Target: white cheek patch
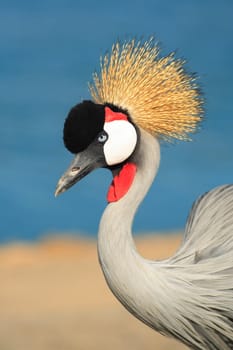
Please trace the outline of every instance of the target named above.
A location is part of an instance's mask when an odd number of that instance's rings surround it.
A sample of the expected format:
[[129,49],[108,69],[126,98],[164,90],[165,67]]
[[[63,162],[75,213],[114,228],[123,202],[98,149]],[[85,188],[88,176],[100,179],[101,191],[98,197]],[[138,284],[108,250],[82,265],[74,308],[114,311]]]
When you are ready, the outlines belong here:
[[105,122],[104,129],[108,135],[108,139],[104,146],[104,152],[106,163],[109,165],[115,165],[122,162],[128,158],[133,152],[135,148],[137,141],[137,134],[135,129],[133,125],[129,122],[125,120],[117,120],[109,122]]

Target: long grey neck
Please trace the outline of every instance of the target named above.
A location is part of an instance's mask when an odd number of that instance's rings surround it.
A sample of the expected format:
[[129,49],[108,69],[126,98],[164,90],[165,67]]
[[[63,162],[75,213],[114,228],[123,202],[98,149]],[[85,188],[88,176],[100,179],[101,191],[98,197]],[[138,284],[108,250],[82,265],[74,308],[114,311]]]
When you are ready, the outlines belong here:
[[135,278],[137,278],[137,283],[140,283],[141,274],[146,261],[137,253],[133,239],[131,230],[134,216],[139,205],[145,196],[152,183],[158,168],[160,159],[160,149],[158,141],[148,133],[141,131],[140,143],[132,161],[136,163],[137,167],[137,172],[135,178],[131,187],[127,193],[123,198],[116,202],[109,204],[103,214],[100,224],[98,238],[98,248],[99,260],[106,280],[110,288],[115,295],[132,313],[136,314],[135,308],[131,302],[135,297],[134,293],[139,289],[135,284]]

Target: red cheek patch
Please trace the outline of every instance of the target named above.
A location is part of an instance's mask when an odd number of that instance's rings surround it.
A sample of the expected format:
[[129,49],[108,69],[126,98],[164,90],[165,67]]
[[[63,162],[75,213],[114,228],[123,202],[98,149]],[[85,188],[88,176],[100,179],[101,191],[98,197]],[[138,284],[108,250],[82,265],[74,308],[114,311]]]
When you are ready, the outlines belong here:
[[135,176],[136,172],[136,165],[133,163],[128,163],[124,165],[119,173],[119,174],[114,177],[109,189],[107,196],[107,200],[109,203],[117,201],[123,197],[128,191],[131,186]]
[[123,120],[128,121],[127,116],[123,113],[119,112],[115,112],[110,109],[109,107],[105,107],[105,122],[111,122],[117,120]]

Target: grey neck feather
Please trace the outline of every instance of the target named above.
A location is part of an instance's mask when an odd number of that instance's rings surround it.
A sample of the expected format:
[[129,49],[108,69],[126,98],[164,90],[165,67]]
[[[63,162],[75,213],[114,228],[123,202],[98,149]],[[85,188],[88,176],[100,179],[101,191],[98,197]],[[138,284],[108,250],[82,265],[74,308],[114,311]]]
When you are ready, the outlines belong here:
[[139,146],[135,153],[133,161],[137,164],[137,173],[129,191],[122,199],[107,206],[100,223],[98,239],[98,249],[99,259],[106,281],[113,293],[119,300],[132,314],[145,323],[163,334],[174,336],[193,349],[204,350],[208,349],[217,350],[226,350],[233,349],[233,336],[232,332],[233,318],[225,310],[231,310],[231,306],[226,309],[226,300],[230,300],[227,306],[232,305],[232,290],[233,286],[232,275],[229,275],[227,287],[221,285],[221,279],[219,273],[224,277],[228,270],[224,268],[224,262],[227,258],[223,254],[222,271],[215,274],[209,274],[204,271],[213,271],[213,266],[219,267],[219,263],[212,259],[205,259],[200,263],[196,263],[196,254],[192,244],[188,246],[188,237],[185,251],[181,249],[171,258],[163,261],[156,261],[146,260],[138,254],[133,240],[131,231],[133,219],[137,209],[151,185],[159,166],[160,154],[159,142],[146,132],[141,131],[141,138]]
[[132,223],[137,209],[151,185],[158,169],[160,158],[160,149],[158,141],[151,135],[142,130],[141,131],[140,143],[135,154],[135,159],[131,159],[137,164],[137,172],[133,183],[127,194],[119,201],[109,204],[103,214],[100,224],[98,238],[98,249],[99,259],[104,275],[109,286],[114,294],[129,311],[139,318],[148,323],[145,317],[141,313],[141,304],[146,290],[139,288],[145,283],[146,269],[148,268],[148,264],[146,260],[138,254],[132,236]]

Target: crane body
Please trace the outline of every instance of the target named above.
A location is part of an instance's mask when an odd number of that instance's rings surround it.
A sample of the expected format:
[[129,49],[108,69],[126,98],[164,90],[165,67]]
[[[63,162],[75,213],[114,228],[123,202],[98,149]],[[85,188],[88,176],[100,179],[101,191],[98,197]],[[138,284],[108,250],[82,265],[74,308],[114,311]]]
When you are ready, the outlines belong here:
[[[228,268],[233,264],[233,243],[232,230],[229,230],[229,236],[221,236],[221,232],[217,232],[215,238],[212,233],[215,227],[208,228],[211,234],[206,240],[211,239],[206,246],[203,240],[207,229],[201,225],[207,225],[205,217],[195,217],[205,222],[197,222],[204,231],[191,233],[195,235],[201,234],[199,242],[192,245],[186,229],[186,238],[174,256],[164,261],[147,260],[138,254],[133,239],[131,229],[135,212],[150,186],[158,169],[160,155],[158,141],[144,132],[141,136],[141,142],[138,157],[142,161],[133,185],[125,197],[121,201],[112,203],[107,206],[100,223],[98,238],[98,248],[99,260],[107,283],[112,292],[131,313],[149,326],[166,335],[172,335],[194,349],[231,349],[233,345],[233,322],[224,311],[224,307],[233,313],[232,297],[233,285],[232,268]],[[218,193],[222,213],[218,215],[212,212],[213,218],[219,226],[219,231],[227,224],[233,225],[233,186],[221,186],[208,195],[210,203]],[[197,212],[195,206],[191,213],[188,225]],[[226,240],[225,248],[218,245],[221,240]],[[205,210],[207,215],[212,208],[207,205]],[[223,338],[228,341],[229,345],[224,344]],[[194,230],[199,228],[195,225]],[[199,205],[203,204],[198,200]],[[205,196],[202,200],[206,200]]]

